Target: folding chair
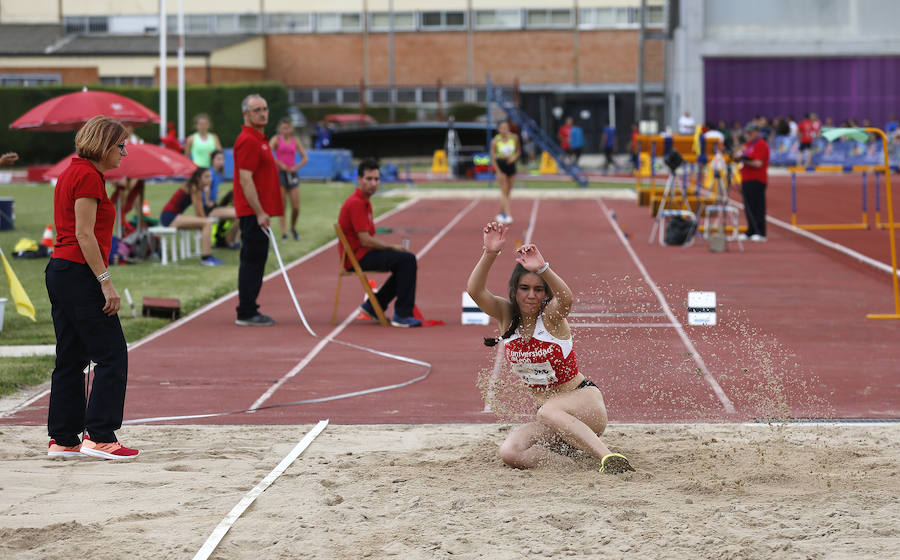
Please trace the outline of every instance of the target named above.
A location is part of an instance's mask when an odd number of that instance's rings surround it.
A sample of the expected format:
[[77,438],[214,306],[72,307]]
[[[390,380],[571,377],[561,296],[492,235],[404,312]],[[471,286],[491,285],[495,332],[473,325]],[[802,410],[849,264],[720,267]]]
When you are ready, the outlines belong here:
[[[382,271],[363,271],[352,250],[347,239],[339,225],[336,222],[333,227],[343,248],[343,256],[339,264],[339,270],[334,308],[332,319],[332,324],[336,323],[337,312],[339,300],[342,277],[356,274],[359,279],[363,287],[366,292],[377,317],[382,326],[388,326],[388,322],[385,317],[384,313],[367,278],[367,272],[384,272]],[[350,262],[352,269],[346,271],[345,264],[346,260]]]

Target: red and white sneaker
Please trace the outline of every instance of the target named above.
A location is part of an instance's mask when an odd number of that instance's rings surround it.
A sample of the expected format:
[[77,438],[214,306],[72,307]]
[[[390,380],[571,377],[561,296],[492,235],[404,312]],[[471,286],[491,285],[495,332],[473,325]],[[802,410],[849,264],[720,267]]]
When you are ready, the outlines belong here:
[[48,454],[49,457],[55,457],[68,458],[83,457],[84,455],[80,452],[81,448],[81,444],[73,446],[64,446],[57,444],[54,439],[50,439],[49,443]]
[[133,459],[139,455],[139,450],[125,447],[119,442],[113,442],[105,443],[92,441],[87,434],[82,443],[80,451],[82,454],[94,457],[111,460],[122,460]]

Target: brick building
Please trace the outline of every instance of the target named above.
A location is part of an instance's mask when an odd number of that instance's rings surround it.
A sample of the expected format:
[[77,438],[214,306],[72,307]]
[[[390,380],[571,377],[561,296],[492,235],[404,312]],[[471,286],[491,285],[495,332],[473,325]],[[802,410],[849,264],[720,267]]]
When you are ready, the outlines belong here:
[[[589,142],[608,119],[624,130],[632,122],[639,70],[640,0],[411,0],[332,0],[326,3],[303,0],[184,0],[186,82],[193,84],[276,80],[288,86],[295,104],[410,104],[427,110],[441,104],[483,102],[485,77],[519,93],[522,106],[548,128],[554,128],[560,112],[584,117]],[[0,85],[47,83],[156,85],[158,74],[159,0],[138,0],[125,4],[111,0],[31,0],[26,3],[0,2]],[[654,32],[645,44],[644,87],[647,115],[662,121],[665,45],[660,32],[665,20],[665,0],[648,0],[647,25]],[[168,41],[167,79],[174,84],[176,36]],[[167,33],[176,33],[175,0],[168,1]]]

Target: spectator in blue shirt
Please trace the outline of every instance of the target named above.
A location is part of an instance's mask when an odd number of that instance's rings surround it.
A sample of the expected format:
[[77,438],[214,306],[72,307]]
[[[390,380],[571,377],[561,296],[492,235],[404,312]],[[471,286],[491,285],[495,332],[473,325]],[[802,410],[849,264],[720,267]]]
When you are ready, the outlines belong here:
[[214,150],[210,156],[211,166],[209,170],[211,175],[211,183],[208,191],[203,191],[203,203],[207,213],[218,205],[218,192],[220,184],[225,181],[224,172],[225,159],[224,154],[221,150]]
[[900,123],[898,123],[897,115],[891,115],[889,121],[885,126],[884,132],[889,136],[894,132],[900,127]]
[[615,165],[613,159],[613,155],[616,145],[616,128],[610,125],[609,121],[606,121],[602,132],[601,145],[602,145],[605,157],[604,168],[606,173],[609,173],[609,168],[612,166],[615,171]]
[[572,157],[572,165],[577,166],[585,144],[585,139],[583,129],[578,124],[572,123],[569,133],[569,143],[570,153]]

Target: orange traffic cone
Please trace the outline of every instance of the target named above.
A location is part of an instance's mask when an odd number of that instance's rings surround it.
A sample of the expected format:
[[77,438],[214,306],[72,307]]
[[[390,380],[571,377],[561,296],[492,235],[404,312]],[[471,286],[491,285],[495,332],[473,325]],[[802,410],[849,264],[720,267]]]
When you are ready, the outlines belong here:
[[144,200],[142,207],[142,213],[144,217],[150,217],[151,215],[151,211],[149,203],[147,200]]
[[46,227],[42,237],[41,244],[51,250],[53,249],[54,245],[54,237],[52,225],[49,223]]

